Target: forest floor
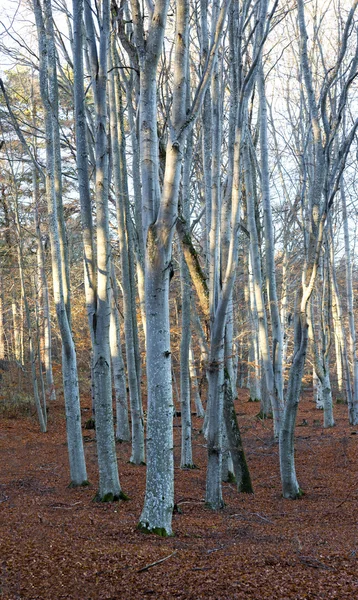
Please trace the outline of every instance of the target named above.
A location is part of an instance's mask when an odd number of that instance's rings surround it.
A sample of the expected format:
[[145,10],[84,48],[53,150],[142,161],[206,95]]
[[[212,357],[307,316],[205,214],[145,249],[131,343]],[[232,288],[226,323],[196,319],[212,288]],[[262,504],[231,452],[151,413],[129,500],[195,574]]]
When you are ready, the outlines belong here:
[[[40,600],[78,599],[82,600],[193,599],[217,600],[230,599],[358,599],[358,457],[358,428],[348,426],[346,405],[335,404],[336,426],[328,431],[322,428],[322,413],[315,409],[310,392],[300,402],[296,433],[296,465],[299,482],[305,493],[299,501],[284,500],[281,495],[277,444],[272,440],[272,420],[262,421],[257,416],[260,405],[248,402],[247,391],[241,391],[237,409],[254,488],[254,495],[238,494],[233,484],[224,484],[225,509],[214,513],[204,505],[206,465],[205,441],[200,433],[201,422],[194,417],[194,457],[198,470],[183,471],[179,468],[180,444],[180,419],[175,417],[175,501],[180,510],[173,517],[174,537],[165,539],[141,533],[136,529],[144,498],[145,468],[129,465],[130,448],[128,444],[117,444],[121,485],[130,498],[127,502],[101,504],[93,501],[97,478],[95,432],[84,430],[85,448],[91,487],[71,490],[67,486],[69,480],[63,403],[61,398],[50,405],[49,433],[40,435],[35,416],[12,419],[0,418],[0,597],[5,600],[25,599]],[[84,421],[89,418],[90,410],[88,405],[82,408]]]

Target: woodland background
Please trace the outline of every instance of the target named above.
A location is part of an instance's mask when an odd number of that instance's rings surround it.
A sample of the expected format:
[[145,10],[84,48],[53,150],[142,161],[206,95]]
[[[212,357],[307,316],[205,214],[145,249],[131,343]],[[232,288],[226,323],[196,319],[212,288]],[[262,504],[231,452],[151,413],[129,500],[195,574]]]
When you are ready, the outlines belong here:
[[45,598],[50,584],[52,597],[105,598],[129,597],[232,598],[345,598],[357,589],[355,535],[355,438],[358,421],[358,364],[355,322],[357,283],[355,240],[357,221],[357,92],[358,54],[357,1],[280,2],[163,0],[139,2],[37,0],[6,4],[1,22],[0,50],[4,65],[0,82],[0,291],[1,449],[3,460],[0,502],[4,528],[1,594],[6,598]]

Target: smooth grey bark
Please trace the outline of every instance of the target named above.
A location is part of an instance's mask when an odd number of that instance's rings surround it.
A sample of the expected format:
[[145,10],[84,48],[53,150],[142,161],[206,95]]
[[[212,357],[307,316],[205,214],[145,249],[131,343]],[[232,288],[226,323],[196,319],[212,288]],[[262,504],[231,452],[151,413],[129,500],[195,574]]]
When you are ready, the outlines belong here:
[[31,321],[30,311],[26,293],[24,271],[24,254],[22,234],[19,216],[17,182],[13,170],[12,164],[9,159],[11,169],[13,177],[14,191],[14,199],[15,219],[17,238],[17,248],[19,272],[20,281],[23,299],[28,332],[29,356],[31,367],[31,375],[35,404],[41,432],[46,434],[47,428],[46,396],[43,397],[43,404],[41,401],[38,386],[36,368],[36,347],[34,339],[34,333]]
[[36,273],[33,278],[33,301],[35,309],[35,317],[36,339],[37,343],[35,361],[37,356],[38,368],[38,375],[40,382],[41,393],[42,401],[40,400],[43,408],[43,412],[45,415],[46,423],[47,421],[47,402],[45,384],[43,373],[41,358],[41,350],[40,346],[41,342],[40,321],[39,310],[39,302],[38,293],[39,287]]
[[276,3],[267,17],[267,4],[263,1],[258,7],[258,26],[255,33],[253,56],[250,68],[241,86],[236,120],[231,198],[232,203],[231,216],[231,235],[227,261],[222,279],[222,286],[211,330],[211,339],[208,369],[209,397],[207,413],[209,413],[208,438],[208,461],[206,491],[206,503],[216,510],[223,506],[221,478],[221,438],[223,414],[224,357],[225,327],[228,307],[232,296],[232,292],[236,276],[236,271],[238,256],[238,234],[240,222],[242,176],[241,153],[247,134],[247,115],[248,103],[255,81],[258,61],[260,57],[263,43],[267,36],[271,19],[276,8]]
[[119,312],[117,306],[117,299],[118,295],[115,280],[115,276],[113,266],[112,271],[111,306],[110,329],[110,345],[112,370],[116,404],[116,441],[129,441],[131,438],[129,425],[126,382],[125,369],[122,354],[120,329]]
[[312,85],[312,75],[309,64],[307,52],[307,35],[305,23],[303,2],[298,0],[298,14],[300,37],[300,48],[301,66],[310,109],[313,134],[312,154],[315,158],[315,168],[312,174],[313,178],[309,191],[308,206],[306,222],[308,226],[304,232],[306,247],[306,257],[303,271],[302,286],[297,295],[295,307],[295,323],[294,356],[290,370],[282,428],[280,434],[280,466],[283,496],[294,499],[300,497],[301,493],[296,474],[294,456],[294,430],[301,388],[301,384],[307,349],[308,339],[307,307],[316,280],[319,256],[323,238],[324,216],[322,212],[322,196],[324,176],[324,163],[321,131],[318,120],[318,111]]
[[193,468],[194,464],[193,461],[191,437],[192,437],[191,424],[191,397],[190,380],[189,357],[191,336],[190,319],[191,297],[191,283],[186,263],[183,254],[179,249],[180,272],[181,278],[181,293],[182,297],[181,320],[180,364],[180,387],[181,421],[182,430],[181,433],[181,468]]
[[131,462],[138,465],[145,462],[144,445],[144,423],[140,392],[140,365],[137,365],[136,352],[138,341],[136,336],[137,328],[134,281],[132,277],[134,265],[130,263],[130,251],[128,247],[128,242],[130,238],[130,231],[128,231],[128,219],[126,219],[126,204],[129,208],[123,126],[123,111],[120,86],[116,73],[117,64],[114,38],[112,36],[111,47],[111,72],[109,84],[110,106],[110,124],[112,151],[113,173],[116,206],[117,224],[121,267],[125,337],[126,348],[127,370],[131,411],[132,437],[132,449]]
[[[58,205],[62,200],[56,189],[57,179],[55,173],[53,122],[55,118],[53,114],[48,91],[49,80],[47,74],[48,57],[46,44],[47,40],[42,8],[39,0],[33,0],[33,7],[37,29],[39,49],[39,71],[40,91],[43,105],[46,137],[46,176],[45,180],[51,251],[53,283],[53,291],[57,317],[62,340],[62,365],[66,418],[67,440],[70,468],[71,485],[82,485],[87,483],[87,476],[82,436],[76,354],[70,324],[68,306],[65,301],[63,274],[67,270],[62,264],[64,255],[61,251],[57,213]],[[49,19],[49,6],[46,13]]]
[[330,339],[330,334],[328,331],[329,324],[328,320],[329,318],[326,294],[331,292],[327,289],[327,281],[323,281],[323,295],[318,297],[318,302],[321,306],[320,331],[320,348],[318,347],[319,343],[315,325],[315,308],[313,302],[315,296],[311,296],[308,320],[309,332],[309,336],[312,342],[312,349],[315,372],[320,380],[321,386],[322,400],[324,415],[324,428],[331,427],[334,425],[332,392],[330,382],[329,361]]
[[[203,172],[204,186],[205,208],[204,244],[206,260],[209,267],[210,251],[209,231],[211,227],[212,219],[211,195],[212,191],[211,170],[211,166],[212,156],[211,152],[212,142],[212,114],[211,91],[209,86],[205,94],[201,111],[202,132],[201,136]],[[200,52],[202,69],[204,69],[209,51],[209,43],[210,39],[208,27],[208,0],[201,0],[200,3]]]
[[[171,173],[166,172],[167,177],[164,186],[162,200],[160,192],[157,126],[156,91],[156,70],[162,45],[168,5],[168,0],[158,0],[151,15],[148,35],[145,42],[141,11],[138,0],[131,1],[135,39],[138,50],[140,70],[140,134],[143,222],[145,250],[145,274],[146,328],[148,417],[147,422],[147,474],[144,506],[139,522],[139,528],[163,535],[172,535],[171,521],[174,504],[173,459],[173,434],[172,430],[173,408],[169,313],[169,268],[171,257],[172,234],[170,230],[175,212],[179,181],[179,170],[176,168],[178,149],[168,142],[167,159]],[[174,186],[174,194],[167,188]],[[174,202],[172,207],[168,206],[168,201]],[[187,41],[184,35],[183,44]]]
[[233,399],[232,386],[227,373],[226,374],[224,385],[224,419],[232,462],[237,488],[239,492],[253,493],[253,489],[249,470],[247,464],[240,431],[238,423]]
[[[200,375],[198,383],[198,388],[200,399],[203,395],[203,387],[207,381],[207,367],[209,355],[209,347],[206,336],[203,329],[194,301],[192,301],[191,314],[191,318],[192,332],[195,333],[197,342],[200,350]],[[207,436],[207,428],[208,420],[207,411],[205,410],[203,426],[202,430],[206,439]],[[206,409],[207,409],[208,403],[206,403]],[[207,308],[208,310],[208,303]]]
[[[249,400],[253,402],[261,402],[260,369],[260,360],[257,323],[257,314],[254,290],[253,285],[253,281],[249,243],[245,242],[244,246],[243,259],[242,257],[244,277],[245,276],[243,293],[246,310],[246,320],[243,325],[247,331],[247,376],[245,384],[243,386],[249,388]],[[243,208],[244,215],[247,207]],[[264,414],[264,407],[261,408]]]
[[208,327],[209,317],[209,291],[207,283],[207,278],[201,266],[198,253],[192,241],[189,223],[185,221],[182,214],[179,214],[176,223],[176,231],[181,244],[184,255],[190,274],[191,280],[196,291],[199,304],[204,316],[206,327]]
[[95,268],[94,231],[92,215],[92,202],[90,186],[88,133],[84,75],[83,54],[84,45],[83,24],[84,9],[82,0],[72,0],[73,12],[73,92],[75,112],[76,144],[76,160],[78,184],[81,212],[81,224],[83,245],[84,279],[86,308],[92,349],[91,356],[91,380],[93,385],[94,316],[96,311],[97,287]]
[[156,69],[162,45],[168,4],[166,0],[158,0],[153,11],[146,40],[144,40],[143,23],[139,4],[132,0],[132,13],[139,59],[141,88],[140,101],[140,126],[143,221],[146,256],[145,274],[146,284],[148,414],[147,429],[147,473],[145,503],[139,523],[140,529],[157,532],[162,535],[170,535],[173,505],[173,434],[172,429],[173,407],[171,375],[169,310],[168,295],[172,237],[178,211],[178,199],[182,153],[189,128],[197,117],[210,79],[226,14],[227,4],[223,5],[218,20],[214,44],[208,60],[206,72],[197,92],[190,110],[186,111],[187,60],[188,44],[189,8],[187,1],[178,1],[177,12],[172,118],[172,127],[168,139],[162,192],[160,192],[156,105]]
[[12,302],[12,312],[13,334],[13,350],[16,361],[21,362],[21,336],[18,309],[17,301],[16,300],[15,291],[13,291]]
[[5,357],[5,350],[4,319],[4,313],[3,282],[1,275],[0,278],[0,359],[4,359]]
[[107,140],[107,104],[106,100],[107,86],[107,69],[110,35],[110,0],[104,0],[101,9],[99,48],[97,55],[96,40],[92,35],[91,26],[93,27],[91,7],[87,3],[85,12],[88,42],[90,46],[92,59],[92,68],[96,66],[96,72],[91,74],[94,90],[96,125],[96,138],[95,151],[96,159],[95,182],[97,227],[97,296],[96,311],[93,317],[94,345],[93,370],[94,377],[97,454],[99,470],[99,486],[97,497],[98,501],[117,500],[123,497],[119,481],[113,421],[111,363],[109,335],[111,307],[110,300],[111,253],[110,246],[108,206],[109,180],[109,166]]
[[134,196],[135,239],[134,245],[136,253],[136,258],[137,286],[141,313],[142,327],[145,340],[146,332],[145,292],[145,272],[144,274],[145,264],[144,259],[145,253],[143,235],[142,208],[142,197],[140,177],[136,176],[140,173],[140,151],[136,125],[135,108],[133,105],[132,95],[136,93],[136,87],[133,80],[138,76],[131,71],[129,78],[124,80],[126,91],[127,107],[128,111],[127,116],[130,129],[130,135],[132,155],[132,181]]
[[282,267],[282,280],[281,287],[280,310],[280,315],[281,325],[283,333],[282,348],[282,375],[283,383],[285,379],[287,354],[288,340],[287,313],[288,303],[288,253],[286,239],[285,235],[285,240],[283,252]]
[[253,289],[257,312],[257,325],[259,340],[259,344],[267,393],[269,398],[268,404],[272,407],[274,423],[274,431],[275,437],[279,435],[281,421],[283,408],[283,403],[278,392],[275,391],[275,381],[273,363],[270,353],[266,308],[263,296],[263,288],[260,253],[255,215],[255,202],[253,184],[251,175],[252,165],[249,155],[249,150],[246,144],[243,150],[243,159],[245,175],[245,186],[247,205],[248,227],[250,234],[250,253],[253,276]]
[[[56,399],[56,394],[53,375],[52,364],[52,347],[51,324],[50,303],[48,285],[45,264],[45,249],[41,230],[40,205],[39,171],[36,167],[37,157],[38,152],[36,138],[33,139],[33,152],[35,160],[32,164],[31,170],[32,174],[32,192],[35,214],[35,222],[37,242],[37,288],[36,300],[39,304],[38,313],[41,321],[38,325],[39,335],[39,360],[41,380],[43,384],[42,371],[42,361],[45,369],[47,396],[50,401]],[[34,130],[36,130],[38,117],[37,112],[37,105],[34,90],[34,83],[32,79],[31,84],[31,101],[32,123]]]
[[337,139],[337,132],[347,100],[347,95],[352,79],[356,73],[358,61],[358,44],[353,48],[354,55],[351,61],[348,77],[344,84],[338,103],[340,115],[337,119],[329,120],[327,110],[331,105],[329,99],[330,89],[337,79],[341,64],[347,52],[352,20],[358,4],[355,0],[347,17],[336,62],[325,79],[321,90],[319,107],[315,96],[311,64],[308,56],[307,33],[303,0],[297,0],[300,47],[300,60],[306,100],[309,111],[311,138],[309,146],[310,150],[310,177],[307,190],[307,203],[305,225],[305,245],[306,253],[302,276],[302,285],[298,295],[295,311],[295,352],[290,370],[282,430],[280,434],[280,463],[283,497],[295,499],[301,495],[296,475],[294,459],[294,429],[308,340],[307,308],[316,280],[320,254],[323,241],[326,220],[340,182],[348,152],[358,124],[355,120],[349,133],[339,147],[336,160],[331,164],[331,150],[333,142]]
[[197,416],[204,419],[205,412],[199,392],[196,367],[192,348],[192,344],[190,342],[189,351],[189,365],[190,381],[193,393],[196,411]]
[[251,253],[249,246],[248,251],[248,285],[249,299],[248,303],[249,309],[249,322],[250,326],[249,355],[248,384],[251,401],[259,401],[261,404],[261,411],[266,417],[271,409],[270,403],[267,400],[267,398],[262,398],[260,381],[265,377],[261,375],[261,360],[258,329],[257,325],[258,321],[257,309],[254,288],[254,284]]
[[39,196],[39,191],[37,173],[33,168],[32,173],[33,194],[35,206],[35,210],[37,243],[37,259],[38,281],[38,298],[40,305],[39,315],[42,317],[40,325],[41,344],[40,347],[40,357],[44,359],[47,393],[49,400],[55,400],[56,396],[52,366],[52,351],[51,320],[49,295],[45,264],[45,256],[41,232],[38,206]]
[[[222,509],[224,505],[222,494],[222,451],[223,407],[224,383],[224,336],[220,326],[212,327],[211,342],[211,347],[207,372],[208,382],[208,403],[206,411],[206,415],[208,415],[207,436],[208,460],[206,482],[206,492],[205,499],[208,506],[214,510]],[[221,318],[225,318],[225,311]],[[227,308],[223,305],[223,309]]]
[[206,365],[208,359],[209,351],[209,347],[206,335],[203,328],[201,321],[196,308],[194,301],[191,308],[191,320],[193,331],[195,332],[200,350],[201,358],[200,357],[201,366]]
[[[208,221],[209,231],[208,239],[209,239],[208,257],[209,269],[208,267],[209,279],[209,300],[210,322],[213,322],[218,301],[219,289],[220,263],[220,246],[219,242],[220,236],[221,190],[220,161],[222,129],[221,124],[221,106],[222,100],[220,92],[220,80],[218,62],[216,62],[214,69],[211,94],[212,98],[212,104],[211,111],[212,115],[211,170],[211,189],[209,198],[206,201],[209,206],[207,213],[207,219],[210,215],[210,221]],[[218,7],[215,0],[212,8],[213,12],[212,19],[214,24]]]
[[[194,468],[192,446],[191,398],[190,371],[191,320],[191,307],[192,303],[191,292],[191,282],[189,272],[182,249],[179,242],[178,249],[180,270],[181,292],[181,330],[180,353],[180,389],[181,411],[181,423],[182,427],[181,436],[181,468]],[[193,136],[191,131],[188,137],[186,143],[182,172],[182,186],[179,204],[181,200],[182,216],[186,222],[190,224],[190,172],[192,164],[193,144]],[[188,110],[190,106],[190,90],[189,65],[187,65],[188,80],[186,88],[186,98]],[[188,53],[185,59],[189,60]]]
[[347,345],[344,331],[342,305],[338,285],[334,254],[334,241],[332,223],[331,217],[329,220],[329,230],[327,239],[329,258],[329,276],[331,287],[331,298],[332,318],[334,329],[334,333],[336,356],[338,384],[340,392],[343,392],[343,386],[345,382],[346,401],[350,408],[353,404],[353,400],[348,357]]
[[323,408],[322,386],[320,380],[314,368],[313,370],[313,385],[314,399],[316,407],[316,408],[320,410],[323,409]]
[[260,149],[261,171],[261,187],[263,214],[266,267],[266,285],[268,297],[269,314],[271,318],[272,338],[272,355],[273,371],[275,388],[274,392],[278,399],[278,404],[281,410],[283,409],[283,384],[282,365],[283,343],[278,302],[276,280],[275,253],[275,245],[270,195],[270,180],[268,160],[267,117],[267,110],[263,67],[261,59],[260,64],[258,80],[259,102]]
[[[332,313],[333,333],[335,352],[336,373],[337,377],[337,382],[338,392],[340,396],[342,396],[344,384],[344,366],[343,362],[344,358],[343,338],[341,324],[340,319],[337,312],[337,304],[334,298],[332,302]],[[332,282],[332,296],[334,297],[334,287]]]
[[57,207],[58,235],[58,240],[61,259],[60,265],[62,272],[63,292],[68,321],[71,327],[71,296],[68,248],[62,198],[62,170],[61,147],[59,120],[59,99],[55,40],[52,10],[52,0],[43,0],[43,10],[46,35],[47,68],[48,86],[48,100],[51,106],[52,124],[53,146],[53,173]]
[[350,241],[347,210],[346,193],[344,180],[342,177],[340,192],[342,207],[342,211],[344,234],[345,259],[346,277],[347,308],[348,316],[349,338],[349,346],[351,358],[353,365],[353,394],[352,403],[348,406],[349,414],[349,421],[351,425],[358,425],[358,364],[357,339],[355,329],[354,306],[354,300],[352,278],[352,267]]

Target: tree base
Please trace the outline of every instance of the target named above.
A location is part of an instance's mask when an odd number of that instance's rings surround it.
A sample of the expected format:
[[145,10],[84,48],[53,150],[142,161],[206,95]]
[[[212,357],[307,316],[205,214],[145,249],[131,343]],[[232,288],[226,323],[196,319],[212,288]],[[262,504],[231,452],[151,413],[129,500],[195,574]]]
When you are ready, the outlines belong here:
[[298,488],[298,491],[287,494],[288,495],[283,494],[283,498],[292,500],[296,500],[301,498],[305,495],[304,491],[300,488]]
[[87,487],[91,485],[89,481],[87,480],[84,481],[80,483],[76,483],[72,481],[70,483],[68,486],[69,489],[72,489],[82,487]]
[[121,500],[124,501],[128,501],[130,497],[125,494],[122,490],[119,494],[108,493],[103,496],[100,495],[99,492],[94,496],[93,501],[96,502],[100,502],[104,503],[111,502],[116,502]]
[[271,419],[273,418],[273,414],[271,412],[267,413],[261,410],[256,416],[256,418],[260,420]]
[[225,506],[225,504],[223,500],[218,503],[209,502],[205,502],[205,507],[213,511],[222,510]]
[[137,529],[141,532],[147,534],[152,534],[165,538],[169,537],[173,537],[174,533],[168,533],[166,529],[164,528],[157,527],[151,528],[149,527],[148,523],[143,523],[139,522],[137,525]]
[[237,480],[233,472],[229,471],[228,472],[227,477],[223,481],[227,483],[235,484]]

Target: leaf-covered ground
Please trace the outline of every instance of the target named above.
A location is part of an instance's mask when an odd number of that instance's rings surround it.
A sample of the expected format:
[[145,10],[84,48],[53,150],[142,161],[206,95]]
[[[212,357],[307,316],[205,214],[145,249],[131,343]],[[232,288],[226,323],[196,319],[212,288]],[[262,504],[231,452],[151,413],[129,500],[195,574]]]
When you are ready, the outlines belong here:
[[[96,446],[93,431],[84,431],[86,455],[91,487],[77,490],[69,489],[64,413],[61,399],[50,406],[49,433],[40,435],[35,417],[0,420],[0,597],[6,600],[24,599],[41,600],[77,599],[92,600],[164,598],[217,600],[230,599],[358,599],[358,543],[357,532],[358,469],[358,429],[348,426],[346,405],[335,404],[336,427],[330,430],[322,429],[322,413],[315,410],[309,394],[300,404],[296,433],[297,474],[305,495],[298,502],[281,498],[277,445],[272,440],[272,421],[263,422],[256,417],[260,406],[247,402],[247,393],[242,391],[237,407],[255,491],[254,495],[238,495],[233,484],[224,484],[225,509],[218,513],[211,512],[204,505],[206,462],[205,442],[199,431],[201,423],[194,418],[194,455],[198,470],[184,471],[175,467],[175,501],[180,510],[173,517],[174,538],[163,539],[138,532],[136,526],[143,503],[146,468],[129,465],[130,447],[126,444],[117,444],[121,485],[130,498],[128,502],[101,504],[92,501],[96,491]],[[176,465],[179,465],[180,420],[175,418]],[[90,413],[87,405],[83,410],[84,422]]]

